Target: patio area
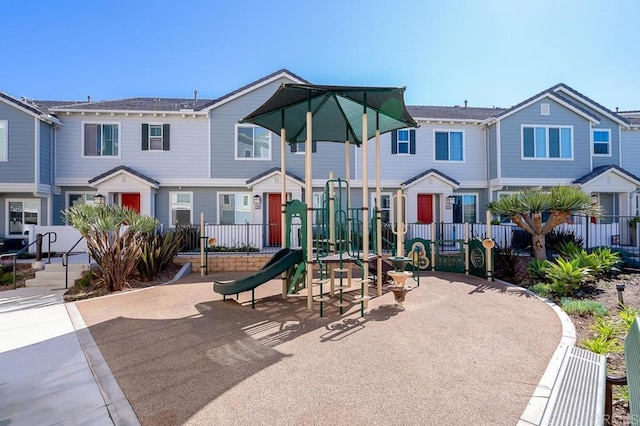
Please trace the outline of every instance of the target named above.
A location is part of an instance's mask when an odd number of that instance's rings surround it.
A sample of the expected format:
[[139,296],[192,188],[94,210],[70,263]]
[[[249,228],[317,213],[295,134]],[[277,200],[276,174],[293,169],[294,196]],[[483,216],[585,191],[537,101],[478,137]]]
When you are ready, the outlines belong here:
[[228,273],[203,277],[193,274],[173,284],[76,303],[79,310],[108,365],[143,425],[212,424],[404,424],[513,425],[518,422],[563,335],[560,320],[548,305],[518,289],[455,273],[423,273],[419,286],[408,294],[403,308],[397,306],[390,292],[372,300],[364,317],[360,317],[357,304],[341,317],[331,301],[323,319],[315,312],[306,311],[306,299],[280,299],[280,281],[274,280],[256,289],[256,310],[250,309],[250,293],[241,294],[239,300],[224,300],[212,291],[212,279],[230,279],[238,274]]

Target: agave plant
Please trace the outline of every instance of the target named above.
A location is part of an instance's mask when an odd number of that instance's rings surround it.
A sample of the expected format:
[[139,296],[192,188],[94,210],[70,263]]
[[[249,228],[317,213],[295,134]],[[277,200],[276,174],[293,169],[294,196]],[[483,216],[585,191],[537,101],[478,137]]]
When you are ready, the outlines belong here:
[[561,258],[557,258],[555,263],[550,263],[546,273],[547,278],[550,279],[554,289],[558,294],[563,295],[570,294],[579,289],[581,284],[588,278],[590,272],[588,268],[580,267],[578,258],[568,261]]
[[165,233],[157,232],[146,235],[141,246],[140,257],[137,267],[142,279],[146,281],[151,281],[166,267],[177,254],[182,244],[182,235],[176,232],[169,232]]
[[136,270],[145,234],[154,230],[159,224],[157,219],[147,216],[142,216],[131,209],[119,206],[78,205],[64,211],[64,215],[72,226],[80,231],[87,243],[88,250],[98,266],[96,276],[99,281],[104,283],[110,292],[121,290]]

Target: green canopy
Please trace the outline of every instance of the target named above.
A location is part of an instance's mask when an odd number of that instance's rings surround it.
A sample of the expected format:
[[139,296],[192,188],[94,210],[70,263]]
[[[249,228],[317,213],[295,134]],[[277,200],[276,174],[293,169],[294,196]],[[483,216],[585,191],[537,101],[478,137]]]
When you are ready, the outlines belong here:
[[312,140],[317,141],[349,142],[358,145],[362,145],[362,113],[367,112],[367,140],[373,137],[377,129],[382,133],[402,128],[418,126],[405,107],[403,96],[405,88],[309,85],[299,84],[282,84],[270,99],[252,113],[240,121],[258,125],[279,134],[282,128],[286,128],[286,138],[289,143],[306,142],[306,112],[311,111],[313,115]]

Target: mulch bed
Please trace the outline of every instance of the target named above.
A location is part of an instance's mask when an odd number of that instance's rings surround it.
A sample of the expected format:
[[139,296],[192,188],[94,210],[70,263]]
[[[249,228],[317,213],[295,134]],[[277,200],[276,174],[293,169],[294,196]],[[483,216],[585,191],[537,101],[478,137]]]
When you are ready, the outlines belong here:
[[[623,295],[625,304],[637,309],[640,308],[640,274],[634,273],[632,274],[620,274],[612,278],[598,280],[585,287],[581,297],[601,303],[607,310],[610,317],[617,317],[619,303],[616,287],[618,283],[625,284]],[[569,315],[576,329],[576,346],[580,346],[580,342],[585,339],[592,338],[598,335],[591,328],[595,321],[593,316]],[[495,277],[527,288],[530,280],[526,271],[526,266],[533,258],[526,256],[521,256],[515,269],[515,276],[501,276],[498,270]],[[607,354],[608,374],[612,376],[621,376],[625,375],[624,360],[624,352]],[[629,425],[630,420],[628,403],[621,401],[615,401],[615,390],[614,393],[614,417],[613,425]]]
[[13,271],[13,265],[0,267],[0,273],[2,277],[7,277],[4,279],[0,282],[0,291],[12,290],[15,288],[25,287],[25,280],[31,279],[35,277],[35,270],[33,270],[30,263],[18,263],[16,266],[16,283],[14,287],[12,275]]

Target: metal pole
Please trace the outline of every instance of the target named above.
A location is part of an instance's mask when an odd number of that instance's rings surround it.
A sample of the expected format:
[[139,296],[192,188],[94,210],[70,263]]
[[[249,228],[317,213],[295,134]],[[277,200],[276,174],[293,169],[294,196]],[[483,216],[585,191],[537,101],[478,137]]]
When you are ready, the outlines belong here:
[[204,212],[200,212],[200,237],[201,235],[200,242],[200,274],[201,276],[205,276],[205,266],[204,264],[205,258],[204,254],[205,250],[205,241],[203,241],[204,231]]
[[307,232],[306,275],[307,297],[307,309],[313,310],[313,288],[312,284],[313,274],[313,199],[312,191],[313,189],[312,182],[312,160],[311,156],[312,150],[312,115],[310,102],[309,100],[306,116],[306,125],[305,160],[305,201],[307,208],[307,219],[306,224]]
[[382,296],[382,228],[381,205],[381,163],[380,142],[379,119],[379,113],[376,111],[376,130],[375,137],[376,149],[375,153],[376,157],[376,197],[377,201],[376,212],[376,229],[377,233],[376,238],[377,251],[376,268],[377,271],[376,278],[377,296]]
[[[287,178],[286,175],[286,132],[284,120],[284,108],[281,114],[282,123],[281,134],[281,159],[281,201],[281,248],[283,249],[287,247],[286,236],[286,204],[287,200],[286,183]],[[281,274],[282,286],[281,293],[284,300],[287,296],[287,284],[286,273]]]
[[364,108],[362,118],[362,154],[363,158],[362,171],[362,194],[363,230],[362,234],[363,244],[363,285],[361,287],[361,295],[362,299],[361,310],[361,316],[364,316],[364,310],[367,304],[365,297],[366,284],[369,277],[369,217],[369,204],[368,173],[368,136],[366,104],[366,92],[364,98]]

